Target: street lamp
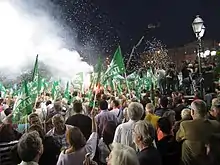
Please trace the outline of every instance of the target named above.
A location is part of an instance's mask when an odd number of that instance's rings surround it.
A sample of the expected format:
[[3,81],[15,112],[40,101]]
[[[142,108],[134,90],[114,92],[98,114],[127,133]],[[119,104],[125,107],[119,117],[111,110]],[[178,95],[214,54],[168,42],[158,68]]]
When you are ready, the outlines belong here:
[[198,55],[199,68],[199,72],[201,75],[201,61],[200,57],[201,59],[200,55],[202,51],[201,37],[202,38],[204,36],[205,30],[204,22],[199,16],[198,14],[192,24],[192,27],[197,39],[198,39],[198,47],[199,45],[198,53],[199,57]]
[[[198,54],[197,52],[198,56],[199,72],[201,78],[202,80],[201,59],[202,47],[202,43],[201,39],[204,35],[205,31],[204,21],[202,20],[203,19],[198,16],[200,15],[197,15],[192,24],[192,27],[198,41]],[[200,82],[200,88],[202,96],[203,96],[203,86],[201,80]]]

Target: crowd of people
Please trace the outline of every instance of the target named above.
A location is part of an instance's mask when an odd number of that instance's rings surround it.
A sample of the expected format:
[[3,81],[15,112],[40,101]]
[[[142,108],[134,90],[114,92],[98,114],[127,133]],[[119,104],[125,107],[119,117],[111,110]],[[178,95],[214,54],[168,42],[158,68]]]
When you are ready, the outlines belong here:
[[[163,95],[159,93],[152,102],[148,93],[144,94],[141,100],[126,97],[126,93],[115,97],[101,90],[96,96],[97,107],[90,107],[81,94],[69,106],[64,99],[52,100],[49,94],[39,96],[36,106],[28,117],[28,123],[25,123],[24,129],[18,129],[22,124],[14,124],[12,121],[13,113],[11,105],[7,105],[10,98],[1,98],[0,103],[0,122],[0,165],[14,165],[18,164],[25,165],[88,165],[96,164],[101,165],[218,165],[220,161],[220,99],[214,96],[209,107],[206,102],[200,99],[195,98],[191,103],[185,99],[183,92],[173,92],[171,96]],[[46,113],[43,109],[46,106]]]

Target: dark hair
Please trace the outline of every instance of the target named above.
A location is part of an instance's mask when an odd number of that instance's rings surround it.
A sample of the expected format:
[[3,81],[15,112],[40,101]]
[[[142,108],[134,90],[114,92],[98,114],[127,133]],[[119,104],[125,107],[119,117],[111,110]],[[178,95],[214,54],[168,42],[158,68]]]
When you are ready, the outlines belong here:
[[69,128],[67,131],[67,137],[66,137],[68,142],[69,142],[72,147],[74,147],[75,151],[76,151],[82,148],[86,145],[86,140],[84,136],[79,128],[74,126],[74,127]]
[[133,98],[132,97],[131,102],[139,102],[137,98]]
[[38,132],[40,137],[42,138],[40,139],[44,139],[45,138],[45,134],[44,131],[41,126],[37,125],[38,124],[33,124],[33,126],[32,124],[28,130],[28,132],[38,131],[36,132]]
[[74,97],[76,97],[78,94],[77,90],[76,92],[75,90],[72,95]]
[[108,102],[106,100],[102,100],[99,102],[99,106],[101,110],[107,110],[108,108]]
[[18,154],[22,161],[29,162],[34,160],[39,153],[40,149],[41,149],[42,141],[37,131],[32,131],[34,132],[25,133],[21,138],[18,143],[18,149],[17,147]]
[[120,104],[118,100],[113,100],[113,104],[117,107],[119,107]]
[[165,108],[167,108],[168,104],[168,102],[169,102],[167,97],[163,96],[164,97],[161,97],[160,101],[160,105]]
[[39,115],[36,113],[31,113],[28,118],[29,118],[29,122],[32,118],[37,117],[39,118]]
[[116,123],[112,121],[107,121],[105,125],[102,133],[103,139],[103,140],[105,143],[107,145],[111,144],[113,142],[115,131],[117,127]]
[[5,109],[4,112],[6,116],[7,116],[12,113],[12,108],[8,107],[10,108]]
[[180,97],[176,97],[175,99],[174,97],[174,103],[175,105],[180,104],[182,103],[182,99]]
[[36,106],[36,108],[39,108],[41,104],[41,102],[39,101],[37,101]]
[[73,105],[73,110],[77,113],[78,113],[82,112],[82,108],[83,110],[81,101],[75,101]]
[[158,126],[162,132],[166,134],[170,134],[171,132],[172,126],[170,121],[167,117],[163,117],[159,119],[158,122]]
[[51,104],[53,103],[49,100],[47,101],[46,102],[46,106],[50,105]]
[[0,129],[0,142],[8,142],[16,140],[16,138],[13,127],[9,124],[3,124],[5,123],[1,124]]
[[102,97],[103,100],[107,100],[108,98],[109,97],[105,94],[103,94]]

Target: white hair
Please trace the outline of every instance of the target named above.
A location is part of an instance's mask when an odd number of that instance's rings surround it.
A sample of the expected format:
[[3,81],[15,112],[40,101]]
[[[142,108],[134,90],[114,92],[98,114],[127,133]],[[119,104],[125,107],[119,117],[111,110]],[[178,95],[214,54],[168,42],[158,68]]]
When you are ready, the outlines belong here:
[[182,119],[187,117],[190,116],[191,116],[191,110],[187,108],[186,108],[182,110],[181,113],[181,117]]
[[141,120],[135,123],[135,125],[134,130],[137,135],[141,136],[141,140],[142,142],[145,146],[149,146],[153,144],[154,136],[154,131],[155,133],[153,126],[149,123],[143,120]]
[[136,153],[134,149],[126,145],[125,145],[118,143],[113,143],[113,150],[111,152],[111,159],[109,160],[111,165],[139,165],[139,163]]
[[128,115],[129,119],[137,121],[141,119],[141,118],[144,113],[144,109],[142,104],[137,102],[133,102],[129,104],[128,109]]
[[203,117],[206,115],[207,111],[206,103],[202,100],[196,100],[191,103],[191,107],[195,114],[195,115]]
[[149,113],[154,113],[155,109],[155,107],[152,103],[148,103],[145,108]]

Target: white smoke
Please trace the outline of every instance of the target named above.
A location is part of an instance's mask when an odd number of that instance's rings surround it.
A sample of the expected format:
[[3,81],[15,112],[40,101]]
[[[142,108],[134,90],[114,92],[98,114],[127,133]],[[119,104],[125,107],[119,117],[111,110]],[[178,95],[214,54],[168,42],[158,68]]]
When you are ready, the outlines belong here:
[[[55,78],[72,78],[75,73],[82,72],[92,72],[92,66],[82,61],[82,59],[77,51],[71,51],[65,48],[65,44],[62,39],[59,35],[61,31],[61,26],[59,26],[59,22],[55,22],[50,16],[49,14],[44,11],[41,11],[34,15],[29,13],[21,7],[16,5],[10,0],[0,0],[0,71],[4,73],[9,76],[16,76],[21,74],[22,68],[26,65],[34,64],[34,61],[37,54],[39,54],[39,61],[43,61],[54,73]],[[23,2],[22,5],[26,5]]]

